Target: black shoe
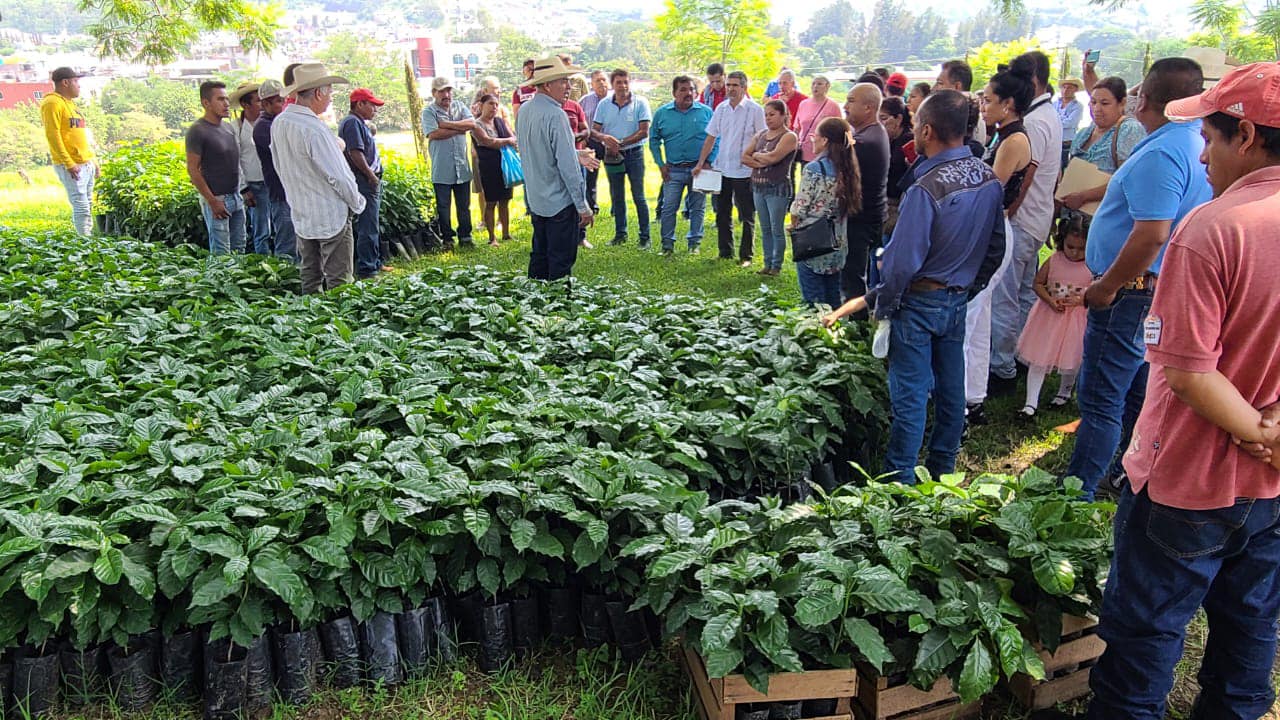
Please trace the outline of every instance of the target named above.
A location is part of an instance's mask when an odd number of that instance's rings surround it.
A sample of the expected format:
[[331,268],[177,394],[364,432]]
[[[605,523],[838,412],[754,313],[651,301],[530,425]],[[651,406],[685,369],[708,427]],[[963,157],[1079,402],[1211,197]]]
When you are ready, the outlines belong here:
[[648,250],[651,246],[651,241],[647,239],[640,240],[638,245],[639,249],[644,250]]
[[661,251],[661,255],[665,257],[671,257],[674,253],[673,248],[665,248]]
[[968,425],[975,426],[982,426],[987,424],[988,420],[985,414],[984,404],[979,403],[978,404],[970,405],[966,408],[966,421]]
[[989,375],[988,384],[988,397],[1000,397],[1009,396],[1015,394],[1017,390],[1017,377],[1005,378],[993,373]]

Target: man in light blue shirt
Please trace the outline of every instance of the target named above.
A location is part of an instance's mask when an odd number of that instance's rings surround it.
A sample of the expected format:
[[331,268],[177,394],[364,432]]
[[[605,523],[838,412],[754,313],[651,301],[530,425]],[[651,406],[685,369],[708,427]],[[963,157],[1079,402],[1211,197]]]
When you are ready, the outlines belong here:
[[605,164],[609,182],[615,233],[611,245],[623,245],[627,238],[627,219],[625,199],[625,183],[630,182],[632,199],[639,219],[639,248],[646,249],[650,242],[650,220],[644,187],[644,145],[647,139],[652,118],[647,102],[629,91],[629,73],[623,69],[616,69],[609,74],[613,92],[611,97],[599,103],[594,116],[592,137],[606,147]]
[[1126,446],[1144,401],[1147,378],[1143,332],[1161,265],[1164,247],[1177,223],[1193,208],[1211,199],[1212,193],[1199,158],[1204,146],[1199,123],[1170,123],[1163,112],[1167,103],[1202,92],[1203,76],[1200,66],[1188,58],[1165,58],[1154,63],[1142,84],[1136,116],[1149,133],[1112,177],[1089,231],[1085,260],[1096,279],[1084,295],[1089,311],[1078,390],[1081,421],[1067,475],[1080,478],[1090,499],[1104,477],[1121,475],[1116,459]]
[[1069,162],[1071,144],[1076,134],[1083,115],[1083,106],[1077,101],[1075,96],[1082,86],[1082,82],[1077,78],[1069,77],[1060,81],[1060,96],[1053,104],[1062,129],[1062,148],[1061,165],[1064,169]]
[[692,190],[692,171],[697,162],[702,145],[707,136],[706,129],[713,113],[711,108],[695,100],[696,93],[693,78],[682,75],[672,80],[673,102],[661,106],[655,113],[649,137],[650,151],[661,172],[663,180],[660,205],[662,251],[666,256],[674,252],[676,215],[684,192],[688,192],[687,205],[690,223],[687,239],[689,252],[697,254],[703,234],[705,207],[705,195]]
[[[528,83],[537,90],[533,97],[522,104],[516,123],[517,140],[525,178],[525,197],[531,216],[533,236],[528,275],[532,279],[554,280],[570,275],[576,259],[581,230],[592,224],[593,214],[586,200],[586,183],[581,171],[579,154],[562,105],[568,98],[570,77],[580,71],[556,56],[535,61],[533,74]],[[587,167],[597,164],[592,156]]]
[[450,205],[452,201],[458,213],[457,236],[461,244],[472,244],[472,226],[470,212],[470,183],[472,176],[468,150],[468,134],[474,127],[474,118],[466,104],[453,99],[453,86],[448,77],[440,76],[432,81],[432,94],[434,101],[423,109],[421,120],[423,131],[429,141],[428,145],[436,204],[438,229],[447,249],[453,246],[454,231],[452,227]]

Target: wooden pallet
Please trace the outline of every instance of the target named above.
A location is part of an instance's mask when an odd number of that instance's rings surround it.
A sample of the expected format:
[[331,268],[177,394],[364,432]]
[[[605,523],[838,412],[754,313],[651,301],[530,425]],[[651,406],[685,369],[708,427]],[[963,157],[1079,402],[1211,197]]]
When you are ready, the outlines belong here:
[[1037,681],[1024,674],[1017,674],[1007,682],[1010,691],[1022,706],[1032,710],[1047,709],[1059,703],[1082,697],[1089,692],[1089,680],[1091,668],[1105,648],[1105,642],[1097,636],[1097,619],[1072,616],[1063,616],[1062,640],[1056,652],[1051,654],[1042,648],[1037,648],[1045,669],[1045,679]]
[[903,681],[892,683],[869,666],[858,665],[859,677],[857,701],[855,705],[855,716],[861,720],[947,720],[974,717],[982,710],[981,700],[963,704],[952,688],[951,680],[945,676],[939,679],[929,691],[922,691]]
[[788,702],[807,700],[837,699],[836,714],[805,720],[852,720],[852,699],[857,693],[858,677],[855,670],[822,670],[799,673],[780,673],[771,675],[768,694],[761,694],[749,685],[743,675],[732,675],[721,678],[709,678],[703,661],[695,649],[683,645],[681,658],[693,684],[700,716],[705,720],[735,720],[737,705],[753,703]]

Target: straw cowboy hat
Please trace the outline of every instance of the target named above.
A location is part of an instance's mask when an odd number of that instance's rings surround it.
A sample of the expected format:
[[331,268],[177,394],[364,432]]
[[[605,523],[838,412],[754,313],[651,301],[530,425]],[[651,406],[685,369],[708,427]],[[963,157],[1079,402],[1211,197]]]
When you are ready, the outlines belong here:
[[1077,91],[1083,89],[1084,85],[1080,78],[1072,76],[1068,76],[1060,81],[1060,85],[1064,86],[1067,85],[1071,85],[1075,87]]
[[243,82],[238,85],[228,96],[229,101],[232,106],[236,106],[242,98],[254,92],[258,92],[261,86],[258,82]]
[[285,89],[285,94],[289,95],[303,91],[334,84],[349,84],[348,80],[343,77],[329,74],[325,66],[321,63],[312,62],[299,64],[294,71],[294,84]]
[[1222,78],[1240,64],[1239,61],[1229,56],[1222,49],[1199,47],[1192,47],[1185,50],[1184,57],[1194,60],[1201,66],[1204,80],[1204,88],[1208,90],[1215,86]]
[[562,59],[556,56],[536,60],[533,67],[533,73],[526,84],[536,86],[556,80],[569,77],[582,72],[582,68],[565,63]]

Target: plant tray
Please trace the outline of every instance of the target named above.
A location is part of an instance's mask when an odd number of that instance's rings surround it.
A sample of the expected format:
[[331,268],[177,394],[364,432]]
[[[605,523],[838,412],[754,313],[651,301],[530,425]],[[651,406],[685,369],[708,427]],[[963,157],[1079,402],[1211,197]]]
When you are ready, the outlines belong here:
[[974,717],[982,710],[981,700],[963,704],[953,689],[949,678],[941,677],[928,692],[920,690],[903,681],[891,683],[889,679],[876,673],[873,667],[859,664],[858,668],[859,678],[855,715],[860,720],[947,720]]
[[1038,648],[1046,673],[1045,680],[1036,681],[1024,674],[1015,675],[1008,683],[1010,691],[1021,705],[1032,710],[1046,709],[1058,703],[1082,697],[1089,692],[1089,680],[1091,668],[1105,648],[1105,643],[1097,634],[1097,618],[1085,618],[1074,616],[1064,616],[1061,642],[1055,653],[1051,654],[1042,648]]
[[722,678],[709,678],[703,662],[696,650],[682,645],[681,659],[692,681],[699,713],[703,720],[734,720],[737,706],[741,704],[836,699],[836,714],[817,716],[805,720],[852,720],[852,698],[856,695],[858,683],[857,671],[850,669],[819,670],[799,673],[780,673],[771,675],[768,694],[762,694],[751,687],[743,675],[732,675]]

